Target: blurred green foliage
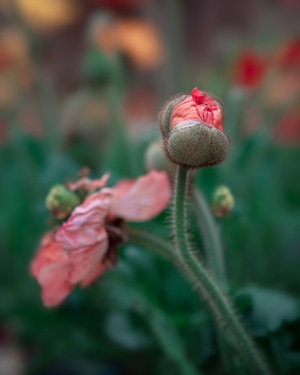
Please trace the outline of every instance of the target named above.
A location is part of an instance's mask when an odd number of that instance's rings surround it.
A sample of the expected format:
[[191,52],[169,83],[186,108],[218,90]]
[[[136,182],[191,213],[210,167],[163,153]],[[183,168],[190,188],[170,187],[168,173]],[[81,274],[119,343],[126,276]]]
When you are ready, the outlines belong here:
[[[39,81],[28,95],[32,95],[35,110],[45,132],[40,138],[22,128],[18,103],[11,109],[1,109],[1,118],[9,133],[0,146],[0,310],[1,328],[9,331],[13,341],[22,350],[27,374],[117,375],[122,374],[195,374],[195,370],[207,374],[222,374],[222,367],[214,325],[204,303],[172,265],[143,248],[125,244],[119,251],[119,260],[116,267],[86,290],[76,289],[60,307],[48,310],[41,305],[37,283],[29,276],[28,267],[41,237],[48,227],[49,214],[45,206],[45,197],[52,186],[75,177],[80,169],[88,164],[93,178],[107,171],[111,174],[110,185],[121,178],[135,177],[145,172],[144,157],[147,146],[159,136],[156,126],[133,138],[123,123],[118,107],[126,90],[122,85],[114,90],[115,71],[103,55],[93,50],[86,53],[83,70],[89,96],[109,106],[109,131],[100,130],[99,143],[105,143],[106,153],[93,153],[97,146],[95,133],[85,136],[80,133],[64,138],[60,128],[60,109],[52,98],[60,97],[46,81]],[[300,374],[300,307],[299,303],[300,283],[300,169],[298,163],[300,151],[298,146],[280,145],[274,141],[271,130],[278,113],[273,109],[266,109],[255,95],[242,97],[231,94],[222,69],[210,77],[191,83],[190,88],[202,83],[208,90],[220,94],[227,112],[224,127],[232,140],[232,150],[229,157],[222,165],[200,171],[194,179],[210,202],[213,192],[220,184],[229,186],[237,203],[229,216],[217,220],[223,241],[231,295],[242,318],[252,334],[266,351],[276,374]],[[258,128],[249,134],[243,133],[244,109],[254,103],[262,114]],[[158,218],[137,227],[168,238],[168,213],[163,213]],[[197,248],[202,249],[202,241],[193,222],[191,230]],[[25,102],[25,93],[17,102]],[[89,127],[81,123],[83,133]],[[40,96],[43,100],[42,106],[36,98]]]

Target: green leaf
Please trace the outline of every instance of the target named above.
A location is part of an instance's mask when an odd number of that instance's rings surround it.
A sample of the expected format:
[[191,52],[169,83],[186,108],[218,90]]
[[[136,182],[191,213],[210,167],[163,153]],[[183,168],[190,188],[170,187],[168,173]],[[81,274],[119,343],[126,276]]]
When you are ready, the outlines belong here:
[[297,301],[291,296],[282,292],[265,289],[253,286],[248,287],[243,289],[241,293],[239,293],[238,298],[251,298],[251,303],[249,307],[248,313],[246,313],[246,318],[253,335],[258,336],[265,336],[278,330],[285,324],[295,322],[300,316],[297,310]]

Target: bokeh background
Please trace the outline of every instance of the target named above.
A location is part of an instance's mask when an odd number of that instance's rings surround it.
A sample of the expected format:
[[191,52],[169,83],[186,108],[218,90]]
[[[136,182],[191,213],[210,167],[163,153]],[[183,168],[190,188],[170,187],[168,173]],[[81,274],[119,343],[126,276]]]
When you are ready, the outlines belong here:
[[[179,92],[189,92],[194,87],[216,94],[224,104],[226,115],[223,127],[232,140],[232,150],[227,160],[220,166],[203,170],[195,178],[209,203],[218,185],[228,185],[235,199],[235,206],[228,216],[217,221],[222,238],[228,276],[236,308],[254,336],[266,351],[278,374],[300,374],[300,304],[300,149],[300,4],[298,0],[227,0],[0,0],[0,374],[87,375],[190,374],[190,365],[206,374],[223,374],[213,322],[203,303],[173,266],[145,249],[129,245],[121,247],[117,266],[89,288],[76,290],[59,308],[47,309],[41,304],[38,285],[29,275],[29,265],[43,234],[49,227],[49,214],[44,203],[48,191],[54,184],[75,178],[82,167],[88,167],[93,178],[109,171],[111,184],[122,178],[134,178],[146,172],[145,154],[150,143],[158,138],[157,114],[166,100]],[[164,213],[139,227],[167,238],[168,214]],[[196,228],[192,228],[194,241],[200,249],[203,243]]]

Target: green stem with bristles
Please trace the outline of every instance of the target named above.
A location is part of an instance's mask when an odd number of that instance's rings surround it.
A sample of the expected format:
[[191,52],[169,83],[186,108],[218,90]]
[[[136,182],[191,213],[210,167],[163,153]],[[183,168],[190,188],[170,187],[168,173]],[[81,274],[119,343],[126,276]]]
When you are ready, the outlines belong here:
[[[140,229],[128,227],[129,241],[131,243],[137,245],[150,250],[156,253],[166,259],[172,261],[175,266],[181,270],[189,282],[194,286],[197,293],[203,298],[202,288],[199,283],[198,279],[193,272],[187,272],[187,270],[178,256],[174,254],[174,250],[170,243],[153,234],[144,231]],[[267,367],[264,372],[256,372],[263,374],[269,374]],[[238,365],[234,364],[235,369],[241,366],[241,362]],[[238,349],[232,348],[232,352],[238,352]],[[227,346],[229,344],[228,341],[223,338]],[[251,339],[249,338],[249,339],[251,343]],[[219,326],[220,332],[221,330]],[[224,330],[221,331],[224,332]],[[234,356],[233,359],[234,362]]]
[[189,177],[189,171],[178,165],[174,186],[173,207],[173,223],[172,228],[176,252],[180,260],[182,268],[187,275],[191,275],[197,280],[195,286],[201,291],[203,299],[205,300],[212,311],[223,336],[233,347],[238,352],[244,363],[248,366],[251,373],[265,375],[270,374],[270,370],[259,352],[256,348],[251,338],[239,320],[234,311],[228,298],[214,278],[204,266],[202,262],[197,255],[191,248],[188,237],[188,212],[187,207],[190,178]]

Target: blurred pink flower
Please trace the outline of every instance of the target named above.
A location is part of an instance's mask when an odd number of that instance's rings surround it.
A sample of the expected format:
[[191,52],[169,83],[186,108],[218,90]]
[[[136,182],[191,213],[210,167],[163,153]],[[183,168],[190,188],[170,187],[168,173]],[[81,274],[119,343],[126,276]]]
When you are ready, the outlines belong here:
[[[116,246],[124,241],[126,234],[121,225],[122,219],[133,221],[142,221],[151,219],[165,209],[171,197],[171,192],[168,178],[165,172],[151,171],[146,175],[134,180],[122,180],[114,188],[103,188],[87,196],[82,203],[74,209],[67,221],[55,230],[46,234],[41,243],[40,248],[31,264],[31,275],[36,278],[42,289],[42,297],[44,304],[48,307],[57,305],[69,294],[78,282],[82,287],[87,286],[100,276],[105,270],[112,267],[115,263],[114,254]],[[89,191],[103,186],[108,178],[106,174],[102,179],[92,181],[84,178],[69,186],[74,189],[83,188]]]

